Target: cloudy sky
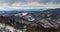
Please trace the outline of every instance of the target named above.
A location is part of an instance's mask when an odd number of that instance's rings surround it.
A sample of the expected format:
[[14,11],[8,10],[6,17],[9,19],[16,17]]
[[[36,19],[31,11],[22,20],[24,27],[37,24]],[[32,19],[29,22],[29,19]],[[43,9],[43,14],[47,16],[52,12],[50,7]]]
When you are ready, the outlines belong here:
[[0,0],[0,9],[4,9],[13,8],[25,8],[29,7],[27,8],[36,7],[47,7],[52,8],[50,7],[54,8],[58,8],[59,7],[60,9],[60,0]]

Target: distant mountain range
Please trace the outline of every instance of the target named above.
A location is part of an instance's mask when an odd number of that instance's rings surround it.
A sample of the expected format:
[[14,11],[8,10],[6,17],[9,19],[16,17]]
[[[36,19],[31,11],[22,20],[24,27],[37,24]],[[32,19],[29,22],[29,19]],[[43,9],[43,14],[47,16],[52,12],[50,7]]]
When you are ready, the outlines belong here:
[[[38,22],[42,26],[46,28],[46,27],[59,27],[60,24],[60,8],[57,8],[57,9],[47,9],[47,10],[42,10],[40,11],[40,9],[39,10],[33,9],[33,11],[32,10],[27,10],[26,12],[25,10],[21,10],[20,12],[19,10],[14,10],[14,11],[5,11],[2,14],[0,12],[1,16],[7,17],[6,18],[11,19],[13,21],[13,20],[17,22],[22,23],[22,24],[31,24],[32,26],[37,26],[38,25]],[[34,11],[35,10],[35,11]],[[3,14],[3,15],[2,15]]]
[[35,11],[41,11],[46,10],[46,8],[44,9],[45,8],[41,9],[40,8],[38,9],[15,9],[3,10],[0,11],[0,15],[10,14],[14,14],[22,12],[26,12]]

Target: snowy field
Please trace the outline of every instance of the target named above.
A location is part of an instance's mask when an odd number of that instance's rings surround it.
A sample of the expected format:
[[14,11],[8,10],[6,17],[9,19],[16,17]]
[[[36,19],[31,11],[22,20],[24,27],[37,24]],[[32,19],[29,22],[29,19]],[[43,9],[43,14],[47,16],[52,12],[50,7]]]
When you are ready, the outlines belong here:
[[17,29],[15,29],[15,28],[8,25],[7,25],[0,23],[0,32],[26,32],[23,30],[24,31]]

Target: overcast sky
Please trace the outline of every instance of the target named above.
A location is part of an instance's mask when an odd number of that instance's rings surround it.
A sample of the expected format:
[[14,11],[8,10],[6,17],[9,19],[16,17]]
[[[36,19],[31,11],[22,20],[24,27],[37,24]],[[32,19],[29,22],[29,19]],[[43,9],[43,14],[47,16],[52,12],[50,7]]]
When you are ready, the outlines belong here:
[[55,7],[53,8],[58,7],[60,7],[60,0],[0,0],[0,9],[4,9],[11,8],[23,8],[30,7],[28,8],[33,7]]

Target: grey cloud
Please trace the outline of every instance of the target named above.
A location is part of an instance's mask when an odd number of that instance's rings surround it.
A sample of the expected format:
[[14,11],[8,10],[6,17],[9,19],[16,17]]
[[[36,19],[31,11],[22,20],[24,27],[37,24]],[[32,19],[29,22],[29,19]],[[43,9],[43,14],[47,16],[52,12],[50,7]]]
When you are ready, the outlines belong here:
[[11,3],[20,2],[24,3],[29,2],[33,2],[35,0],[0,0],[0,2],[5,3]]
[[40,3],[45,3],[43,4],[48,3],[59,4],[60,4],[60,0],[35,0]]
[[24,6],[26,3],[26,7],[28,2],[28,4],[35,2],[37,2],[39,4],[48,4],[46,3],[50,4],[48,3],[56,4],[60,4],[60,0],[0,0],[0,4],[2,7],[3,3],[5,3],[10,6],[14,4],[15,3],[22,3],[20,5]]
[[59,4],[60,2],[60,0],[0,0],[1,3],[7,3],[11,4],[17,2],[26,3],[33,2],[44,3],[52,3]]
[[39,1],[36,0],[37,2],[42,3],[47,3],[51,1],[52,0],[37,0]]
[[6,4],[11,5],[15,3],[20,3],[25,4],[30,3],[35,1],[33,0],[0,0],[0,5],[3,5],[3,3],[8,3]]
[[58,4],[60,4],[60,0],[53,0],[53,3]]

